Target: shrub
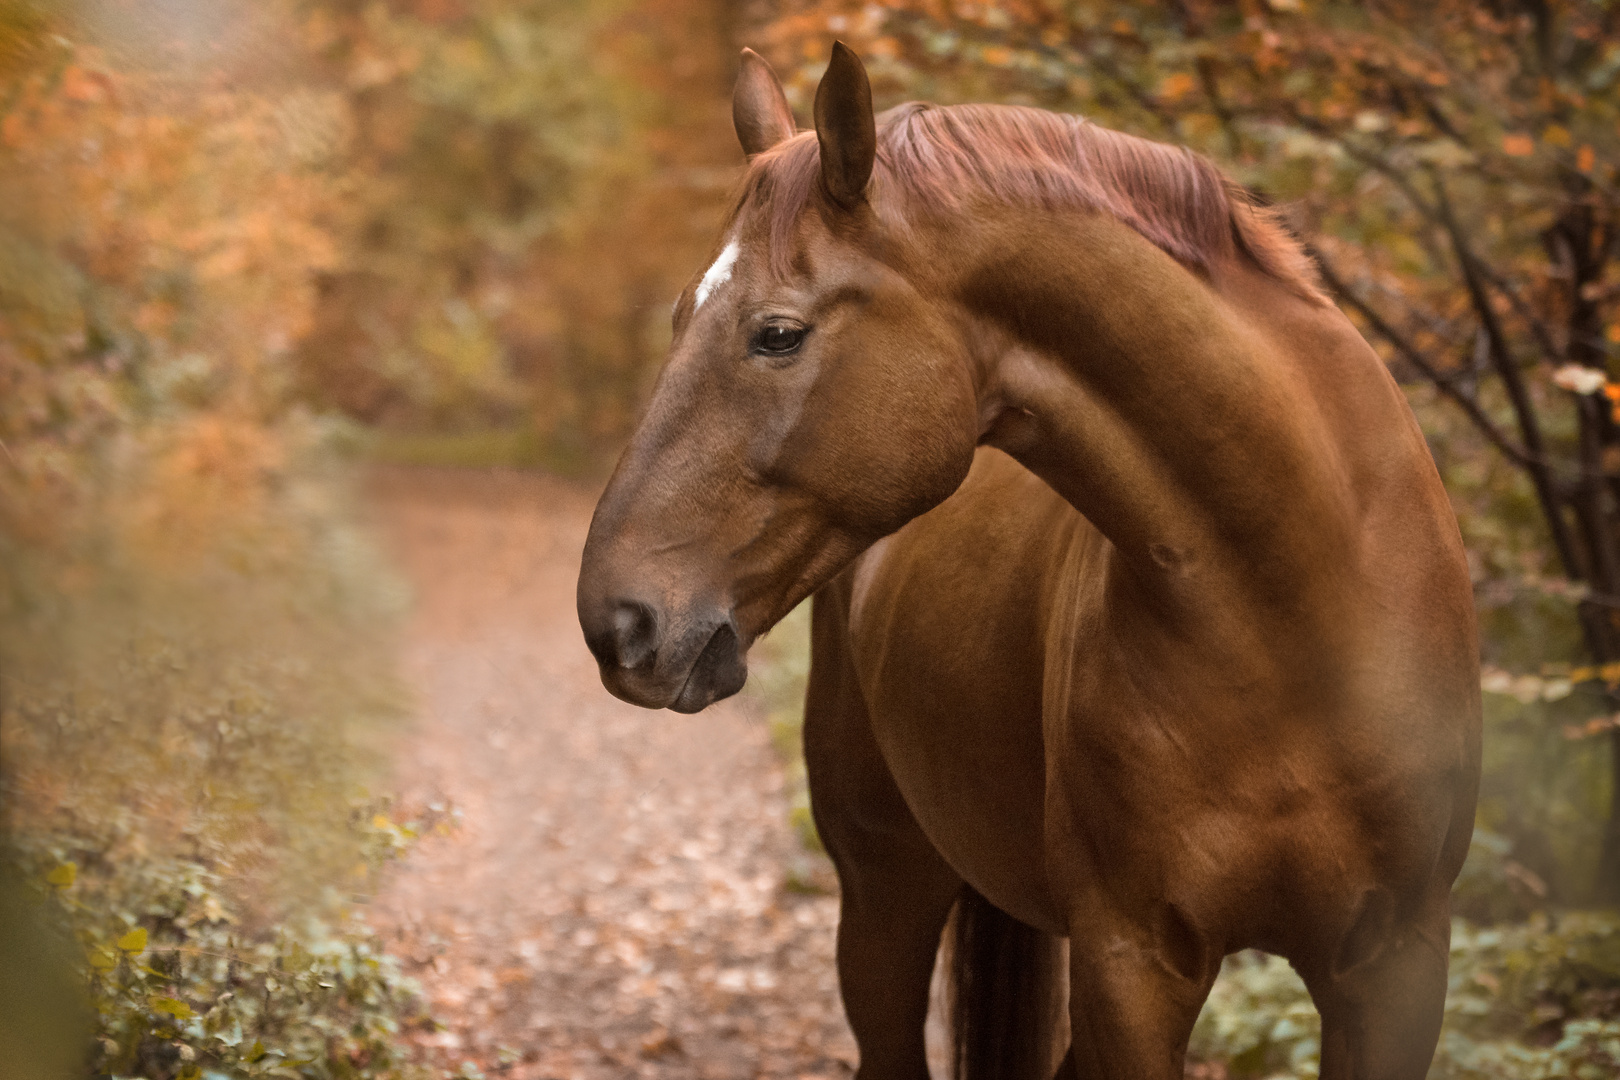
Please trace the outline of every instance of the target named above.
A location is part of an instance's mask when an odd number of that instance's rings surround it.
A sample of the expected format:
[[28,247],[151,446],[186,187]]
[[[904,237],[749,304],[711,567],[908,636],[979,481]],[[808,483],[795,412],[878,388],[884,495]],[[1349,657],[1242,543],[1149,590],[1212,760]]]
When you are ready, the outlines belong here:
[[56,917],[82,948],[76,970],[89,988],[98,1036],[91,1055],[92,1074],[164,1080],[272,1076],[348,1080],[419,1075],[395,1050],[401,1025],[420,1018],[413,987],[358,917],[334,907],[326,918],[306,911],[276,924],[256,925],[238,912],[230,883],[211,865],[173,854],[132,853],[134,838],[57,835],[27,837],[14,855],[26,880],[51,892]]
[[[1610,913],[1573,913],[1555,919],[1543,914],[1514,925],[1479,928],[1458,920],[1454,926],[1446,1023],[1430,1076],[1435,1080],[1598,1080],[1620,1075],[1620,917]],[[1319,1072],[1320,1024],[1303,983],[1282,958],[1245,952],[1229,959],[1193,1034],[1191,1053],[1198,1060],[1224,1063],[1233,1077],[1315,1077]]]
[[390,626],[400,598],[355,524],[340,454],[343,430],[300,409],[287,392],[289,348],[308,327],[316,274],[330,262],[333,178],[320,161],[291,155],[299,134],[283,100],[222,83],[182,95],[142,70],[125,71],[45,30],[73,30],[40,17],[0,75],[0,346],[0,804],[9,844],[3,861],[76,948],[68,967],[88,993],[97,1035],[87,1067],[97,1075],[179,1080],[265,1075],[323,1080],[408,1077],[393,1036],[417,1017],[410,990],[357,915],[379,859],[409,842],[410,830],[387,821],[373,796],[389,733],[400,717]]

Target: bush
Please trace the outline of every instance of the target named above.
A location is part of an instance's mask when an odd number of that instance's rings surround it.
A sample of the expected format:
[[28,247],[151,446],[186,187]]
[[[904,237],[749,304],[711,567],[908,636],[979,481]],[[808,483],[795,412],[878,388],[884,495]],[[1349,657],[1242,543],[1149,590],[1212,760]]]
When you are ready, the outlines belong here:
[[[158,1080],[267,1076],[336,1080],[410,1076],[394,1036],[418,1017],[411,990],[356,914],[380,859],[408,843],[412,830],[390,823],[373,797],[389,734],[403,714],[394,678],[391,624],[401,599],[356,525],[341,456],[344,429],[301,410],[287,390],[290,347],[308,327],[317,272],[330,261],[333,179],[319,161],[296,158],[286,101],[218,85],[179,95],[139,70],[121,71],[45,29],[74,30],[40,19],[0,75],[0,393],[0,799],[9,845],[2,861],[74,948],[67,968],[90,999],[97,1034],[85,1071]],[[0,1048],[40,1041],[37,1031],[0,1032]]]
[[[1620,1074],[1620,917],[1612,913],[1574,913],[1555,919],[1543,914],[1517,925],[1479,928],[1459,920],[1454,924],[1446,1023],[1430,1076],[1435,1080],[1601,1080]],[[1303,983],[1283,959],[1251,952],[1230,957],[1192,1036],[1191,1053],[1196,1060],[1224,1063],[1233,1077],[1316,1077],[1319,1063],[1321,1026]]]
[[398,1055],[395,1038],[405,1022],[432,1023],[419,1015],[413,987],[358,917],[334,907],[328,920],[307,911],[280,924],[255,926],[239,914],[230,884],[215,867],[176,855],[133,854],[134,838],[58,835],[27,837],[14,856],[26,881],[50,891],[58,920],[82,947],[77,970],[89,989],[99,1035],[89,1060],[96,1076],[138,1076],[152,1080],[216,1080],[223,1077],[295,1076],[328,1080],[419,1075]]
[[242,520],[192,553],[184,568],[145,565],[128,544],[106,544],[96,560],[72,561],[37,549],[11,565],[12,614],[0,632],[0,669],[7,677],[0,738],[4,803],[16,874],[46,896],[64,933],[79,944],[75,970],[91,993],[98,1035],[91,1061],[95,1075],[168,1080],[262,1076],[347,1080],[414,1075],[395,1047],[402,1025],[424,1022],[413,993],[357,913],[378,866],[407,846],[417,830],[393,823],[370,793],[390,725],[400,714],[390,672],[388,617],[396,602],[336,505],[343,496],[337,479],[308,468],[288,470],[269,499],[275,529]]

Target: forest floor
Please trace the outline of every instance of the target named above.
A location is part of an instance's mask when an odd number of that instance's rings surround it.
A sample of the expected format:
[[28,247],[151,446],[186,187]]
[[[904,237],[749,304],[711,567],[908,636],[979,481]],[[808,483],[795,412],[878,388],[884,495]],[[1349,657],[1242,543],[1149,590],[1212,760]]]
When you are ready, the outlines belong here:
[[807,853],[789,825],[784,776],[756,701],[745,694],[692,716],[642,710],[608,696],[578,630],[573,593],[595,491],[549,477],[489,470],[378,469],[369,485],[370,511],[415,596],[404,644],[404,670],[417,704],[418,722],[401,747],[395,780],[404,812],[452,813],[453,828],[435,830],[394,867],[374,904],[373,923],[421,986],[443,1029],[416,1036],[429,1055],[452,1068],[470,1061],[489,1075],[521,1080],[831,1078],[849,1075],[855,1052],[838,1002],[833,957],[837,889],[825,858]]

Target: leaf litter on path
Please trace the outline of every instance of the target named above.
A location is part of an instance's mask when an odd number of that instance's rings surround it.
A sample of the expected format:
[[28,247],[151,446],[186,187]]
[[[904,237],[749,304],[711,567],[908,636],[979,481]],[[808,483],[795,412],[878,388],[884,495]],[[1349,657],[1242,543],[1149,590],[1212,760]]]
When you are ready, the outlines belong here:
[[855,1054],[837,995],[832,949],[837,907],[830,868],[792,835],[781,767],[756,703],[745,694],[693,716],[642,710],[608,696],[579,634],[573,590],[594,496],[577,486],[542,476],[463,470],[390,469],[377,472],[370,487],[376,522],[416,595],[402,663],[419,705],[420,721],[401,751],[397,778],[404,805],[454,804],[460,828],[424,839],[393,871],[374,903],[373,921],[416,978],[445,1029],[412,1035],[430,1059],[453,1068],[468,1060],[489,1075],[524,1080],[587,1080],[628,1076],[702,1080],[835,1078],[849,1075]]

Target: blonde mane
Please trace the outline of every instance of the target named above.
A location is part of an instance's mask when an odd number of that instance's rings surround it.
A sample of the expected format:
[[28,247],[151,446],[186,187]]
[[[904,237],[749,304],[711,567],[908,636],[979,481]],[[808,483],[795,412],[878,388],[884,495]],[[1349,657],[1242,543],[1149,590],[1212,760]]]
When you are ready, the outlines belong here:
[[[891,204],[903,219],[916,209],[937,214],[951,214],[987,198],[1007,205],[1106,211],[1183,263],[1204,272],[1240,256],[1302,297],[1325,303],[1312,263],[1273,210],[1258,205],[1206,159],[1188,150],[1105,129],[1079,117],[1020,106],[990,105],[937,106],[910,102],[878,116],[878,146],[874,178],[879,204]],[[818,185],[819,150],[814,132],[803,132],[753,159],[737,209],[758,197],[769,201],[773,258],[779,272],[786,272],[795,227]]]

